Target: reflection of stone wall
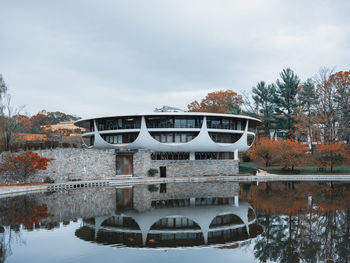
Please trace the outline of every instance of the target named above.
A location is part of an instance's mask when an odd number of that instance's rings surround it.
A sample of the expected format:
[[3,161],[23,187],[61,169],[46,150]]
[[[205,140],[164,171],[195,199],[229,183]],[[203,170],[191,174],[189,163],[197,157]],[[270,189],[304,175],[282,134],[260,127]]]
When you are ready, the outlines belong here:
[[152,200],[165,200],[176,199],[199,198],[224,197],[233,197],[239,195],[239,184],[234,182],[227,182],[223,183],[172,183],[166,184],[166,193],[160,193],[160,184],[156,185],[157,191],[153,192],[149,190],[149,186],[145,185],[139,185],[133,186],[133,204],[134,208],[138,211],[144,211],[150,209]]
[[13,218],[8,213],[8,211],[27,211],[32,206],[36,206],[45,204],[47,207],[47,213],[51,214],[52,216],[42,220],[42,223],[71,221],[72,220],[80,218],[91,218],[97,216],[108,216],[115,213],[116,209],[116,188],[86,188],[88,189],[73,190],[50,193],[39,193],[13,197],[4,198],[0,200],[0,223],[5,225],[12,222],[20,222],[21,218],[15,218],[22,213],[18,212],[13,212]]
[[115,213],[116,207],[116,191],[114,187],[112,188],[90,188],[77,190],[73,190],[58,192],[52,194],[42,199],[47,204],[48,208],[48,212],[54,215],[55,221],[61,221],[70,220],[76,218],[89,218],[97,216],[105,216],[110,215]]

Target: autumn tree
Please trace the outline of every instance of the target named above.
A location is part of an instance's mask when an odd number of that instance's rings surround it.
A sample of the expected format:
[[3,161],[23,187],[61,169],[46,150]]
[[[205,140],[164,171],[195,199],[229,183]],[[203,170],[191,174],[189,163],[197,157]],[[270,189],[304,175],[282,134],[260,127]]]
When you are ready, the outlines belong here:
[[325,142],[323,143],[317,147],[318,152],[316,158],[317,163],[321,166],[326,168],[330,168],[330,171],[333,172],[333,170],[334,166],[339,165],[343,165],[350,164],[350,154],[349,149],[345,144],[338,142]]
[[200,103],[196,100],[187,105],[189,112],[203,112],[222,113],[226,113],[239,114],[241,110],[240,108],[242,104],[242,96],[231,90],[224,91],[220,91],[208,93],[208,95],[203,99],[202,99]]
[[264,162],[266,167],[269,167],[274,159],[276,158],[277,148],[278,142],[270,139],[267,137],[260,137],[249,150],[247,153],[248,156],[254,160],[258,160],[256,161],[263,160]]
[[294,171],[295,166],[304,166],[308,164],[307,157],[307,149],[304,144],[301,143],[297,141],[294,141],[290,139],[285,139],[287,140],[279,140],[276,144],[276,158],[279,165],[283,166],[284,169],[290,169]]
[[30,133],[32,130],[33,126],[31,121],[29,117],[25,115],[17,115],[15,117],[18,123],[18,132],[26,133]]
[[49,162],[55,159],[51,158],[41,157],[38,154],[32,151],[26,151],[21,154],[15,155],[8,153],[3,156],[3,160],[4,160],[1,164],[1,169],[13,175],[13,176],[26,182],[28,177],[33,174],[38,170],[46,170]]
[[294,136],[294,125],[295,121],[294,116],[295,110],[298,105],[296,99],[297,92],[300,81],[299,77],[289,68],[283,70],[280,74],[281,80],[276,80],[276,86],[275,101],[276,105],[275,110],[276,114],[275,119],[278,126],[282,129],[286,129],[288,132],[287,136],[290,138]]
[[44,110],[43,110],[34,115],[31,117],[31,121],[33,126],[33,133],[39,133],[41,132],[41,128],[40,127],[44,125],[49,125],[49,120],[47,116],[47,112]]
[[57,124],[61,122],[74,121],[75,121],[81,118],[80,117],[69,114],[68,114],[61,112],[58,111],[54,112],[47,112],[47,114],[48,124],[51,125]]

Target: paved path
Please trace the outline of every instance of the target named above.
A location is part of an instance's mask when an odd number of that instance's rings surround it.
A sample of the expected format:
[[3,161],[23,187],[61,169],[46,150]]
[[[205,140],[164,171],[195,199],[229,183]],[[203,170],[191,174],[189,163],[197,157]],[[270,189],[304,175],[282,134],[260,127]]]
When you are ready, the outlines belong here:
[[262,182],[285,181],[321,182],[322,181],[345,182],[350,182],[350,175],[271,175],[267,173],[258,173],[257,176],[244,175],[230,176],[219,176],[197,177],[162,178],[144,177],[146,178],[131,178],[133,177],[120,178],[116,180],[106,180],[84,181],[51,184],[32,186],[22,186],[0,187],[0,197],[23,194],[31,192],[50,191],[54,191],[68,189],[74,189],[96,187],[121,186],[144,184],[176,183],[182,183],[187,182],[191,183],[200,182]]

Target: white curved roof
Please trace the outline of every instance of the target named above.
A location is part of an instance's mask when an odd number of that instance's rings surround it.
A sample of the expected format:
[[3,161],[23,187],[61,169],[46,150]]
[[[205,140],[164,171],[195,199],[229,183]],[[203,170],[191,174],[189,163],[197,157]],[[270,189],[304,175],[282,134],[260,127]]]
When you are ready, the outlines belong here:
[[115,115],[101,116],[90,118],[81,119],[73,123],[76,125],[85,121],[88,121],[96,119],[111,118],[121,117],[152,116],[196,116],[201,117],[199,116],[216,117],[223,117],[228,118],[243,119],[252,120],[256,122],[261,123],[259,119],[244,115],[225,114],[221,113],[217,113],[197,112],[154,112],[150,113],[143,113],[129,114]]

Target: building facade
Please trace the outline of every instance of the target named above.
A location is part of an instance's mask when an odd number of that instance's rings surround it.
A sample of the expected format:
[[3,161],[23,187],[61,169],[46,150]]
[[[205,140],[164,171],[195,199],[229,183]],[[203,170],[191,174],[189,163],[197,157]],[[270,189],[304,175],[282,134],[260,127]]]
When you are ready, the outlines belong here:
[[[149,159],[155,163],[158,161],[171,161],[172,165],[176,161],[188,161],[205,160],[210,161],[225,160],[238,161],[238,153],[247,151],[252,144],[255,138],[255,128],[260,122],[259,120],[251,117],[240,115],[188,112],[156,112],[147,114],[124,115],[85,119],[75,122],[75,125],[85,128],[86,132],[82,135],[89,147],[100,149],[115,149],[120,156],[125,155],[119,161],[121,170],[123,170],[123,163],[134,162],[130,156],[126,157],[130,152],[135,152],[142,149],[148,151],[149,155]],[[126,169],[119,174],[131,173],[130,169]],[[196,173],[202,173],[197,168]],[[159,166],[160,174],[163,169]],[[196,166],[193,162],[189,166]],[[142,162],[145,162],[143,155]]]

